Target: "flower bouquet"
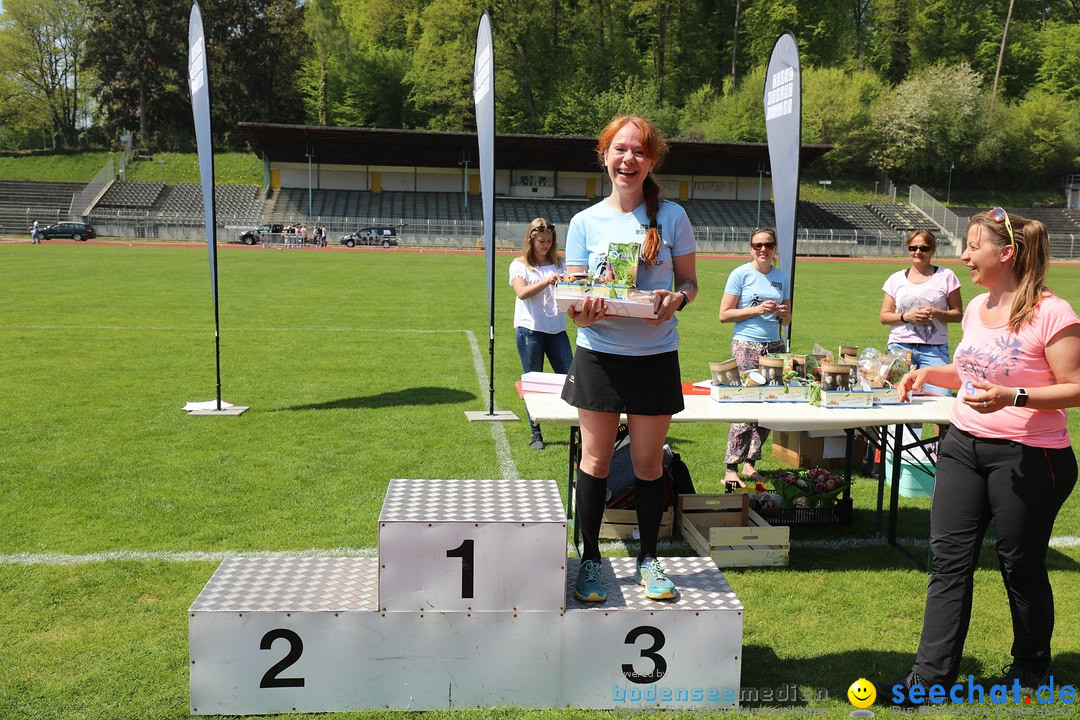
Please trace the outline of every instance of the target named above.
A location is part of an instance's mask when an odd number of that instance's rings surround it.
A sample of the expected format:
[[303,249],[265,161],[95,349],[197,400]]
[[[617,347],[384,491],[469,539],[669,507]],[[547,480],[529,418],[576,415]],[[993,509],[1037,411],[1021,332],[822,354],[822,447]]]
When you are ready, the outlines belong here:
[[831,507],[849,484],[840,477],[822,468],[814,468],[805,472],[805,477],[800,477],[798,472],[785,470],[778,473],[778,478],[774,485],[775,492],[785,499],[785,503],[797,507]]

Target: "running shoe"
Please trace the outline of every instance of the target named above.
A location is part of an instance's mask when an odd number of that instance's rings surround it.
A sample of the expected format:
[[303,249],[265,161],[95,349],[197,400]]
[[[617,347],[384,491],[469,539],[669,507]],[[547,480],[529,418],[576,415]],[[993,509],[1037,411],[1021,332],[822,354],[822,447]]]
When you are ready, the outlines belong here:
[[591,560],[583,560],[581,564],[575,585],[574,594],[575,598],[583,602],[606,602],[606,595],[601,578],[601,562]]
[[667,578],[659,561],[651,557],[647,557],[640,562],[634,577],[635,582],[646,588],[646,597],[656,600],[666,600],[675,599],[676,593],[673,582]]

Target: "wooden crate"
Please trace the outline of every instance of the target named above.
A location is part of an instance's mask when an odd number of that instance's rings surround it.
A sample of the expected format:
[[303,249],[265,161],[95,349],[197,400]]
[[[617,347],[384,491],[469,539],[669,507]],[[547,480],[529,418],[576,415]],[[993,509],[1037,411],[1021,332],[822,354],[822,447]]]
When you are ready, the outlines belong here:
[[771,527],[761,516],[749,508],[749,497],[745,494],[734,493],[722,495],[699,494],[679,495],[678,500],[677,524],[684,539],[703,557],[711,557],[718,567],[785,566],[789,563],[790,541],[790,527]]
[[[637,511],[633,509],[618,509],[606,508],[600,530],[600,538],[607,539],[638,540],[637,518]],[[674,518],[675,513],[673,507],[669,507],[663,514],[658,537],[662,539],[671,537],[673,532]]]

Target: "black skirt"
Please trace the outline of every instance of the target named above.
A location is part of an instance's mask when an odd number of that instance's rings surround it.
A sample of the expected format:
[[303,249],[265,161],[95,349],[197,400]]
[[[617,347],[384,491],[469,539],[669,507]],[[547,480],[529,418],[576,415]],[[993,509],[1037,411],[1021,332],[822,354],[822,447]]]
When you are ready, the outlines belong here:
[[580,409],[652,416],[674,415],[684,409],[680,369],[677,351],[645,356],[632,356],[601,353],[578,347],[568,373],[561,397],[569,404]]

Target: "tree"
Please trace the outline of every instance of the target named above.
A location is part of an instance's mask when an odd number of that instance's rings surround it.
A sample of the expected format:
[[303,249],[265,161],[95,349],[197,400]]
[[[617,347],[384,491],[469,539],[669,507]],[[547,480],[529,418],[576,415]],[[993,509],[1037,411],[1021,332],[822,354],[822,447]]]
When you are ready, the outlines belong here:
[[[417,111],[420,125],[435,130],[460,131],[475,128],[475,112],[472,95],[472,81],[477,23],[481,14],[475,3],[468,0],[433,0],[422,12],[420,20],[421,35],[415,47],[412,64],[405,76],[405,81],[411,86],[409,102]],[[501,82],[496,67],[496,83]]]
[[105,121],[113,131],[136,129],[143,147],[152,147],[151,134],[155,133],[163,141],[193,134],[187,82],[187,44],[190,3],[186,0],[87,0],[95,21],[88,38],[88,60],[97,73],[98,82],[95,92]]
[[1041,181],[1046,178],[1075,172],[1077,158],[1080,153],[1080,101],[1050,94],[1040,89],[1029,93],[1021,102],[1006,111],[1004,126],[1005,161],[1001,170],[1019,184]]
[[1043,32],[1039,67],[1037,73],[1038,87],[1049,93],[1067,96],[1073,99],[1080,98],[1080,25],[1055,22],[1048,24]]
[[307,6],[304,15],[304,25],[307,36],[310,40],[310,52],[305,55],[301,66],[299,82],[304,99],[306,114],[309,121],[322,126],[330,125],[333,117],[332,108],[343,98],[342,62],[347,56],[347,35],[335,0],[312,0]]
[[832,175],[858,175],[866,172],[870,165],[870,157],[876,143],[873,127],[872,109],[887,93],[887,85],[871,70],[846,71],[839,68],[810,68],[802,70],[803,87],[802,104],[803,111],[802,143],[833,144],[833,149],[819,160],[818,166]]
[[304,32],[303,13],[298,0],[219,0],[207,9],[204,19],[209,47],[212,108],[216,134],[222,146],[237,148],[244,144],[236,129],[240,122],[301,123],[305,116],[299,85],[301,59],[312,50],[311,41]]
[[34,127],[38,118],[47,120],[54,145],[72,147],[77,145],[80,125],[85,126],[88,120],[86,101],[82,91],[87,71],[84,66],[90,18],[78,0],[6,0],[3,6],[3,25],[0,31],[0,71],[3,75],[8,111],[25,128]]
[[874,164],[883,170],[912,179],[924,179],[938,174],[953,161],[971,168],[970,159],[989,118],[985,110],[985,95],[981,88],[981,77],[965,62],[956,64],[937,63],[918,71],[899,85],[879,103],[874,112],[874,129],[877,139],[877,146],[872,157]]

